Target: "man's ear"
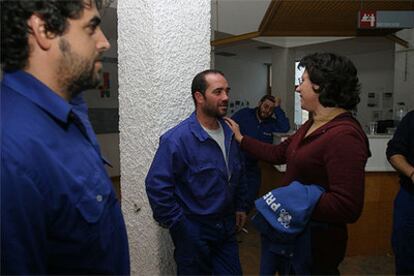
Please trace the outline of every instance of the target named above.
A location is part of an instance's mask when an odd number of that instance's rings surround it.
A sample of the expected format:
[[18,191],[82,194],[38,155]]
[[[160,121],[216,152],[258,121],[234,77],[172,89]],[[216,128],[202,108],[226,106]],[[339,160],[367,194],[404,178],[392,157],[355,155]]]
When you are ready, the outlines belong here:
[[28,20],[28,25],[31,29],[31,35],[34,39],[39,47],[44,50],[48,50],[51,46],[53,37],[54,39],[54,35],[48,33],[46,29],[46,25],[44,21],[39,15],[33,14]]
[[204,96],[201,92],[197,91],[196,91],[194,95],[195,97],[196,102],[200,104],[201,103],[204,101]]
[[320,86],[315,84],[312,84],[313,91],[314,90],[319,90]]

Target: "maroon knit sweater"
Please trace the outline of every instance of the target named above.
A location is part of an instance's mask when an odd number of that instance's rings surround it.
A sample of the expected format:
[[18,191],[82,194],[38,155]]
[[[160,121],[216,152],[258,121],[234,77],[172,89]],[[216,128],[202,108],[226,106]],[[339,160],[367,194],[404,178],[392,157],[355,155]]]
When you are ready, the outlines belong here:
[[330,270],[329,266],[337,266],[343,258],[345,253],[347,237],[346,224],[354,222],[358,219],[362,211],[364,196],[364,170],[367,159],[370,155],[368,140],[359,123],[352,117],[351,113],[347,112],[338,116],[312,133],[306,139],[304,136],[312,124],[312,119],[307,122],[293,135],[279,145],[272,145],[260,142],[250,137],[246,136],[242,139],[241,148],[257,158],[275,164],[287,164],[286,172],[282,181],[282,185],[287,185],[293,181],[298,181],[304,184],[318,184],[325,188],[326,192],[321,197],[312,214],[312,219],[324,223],[327,227],[312,229],[312,250],[315,273],[323,273],[325,269]]

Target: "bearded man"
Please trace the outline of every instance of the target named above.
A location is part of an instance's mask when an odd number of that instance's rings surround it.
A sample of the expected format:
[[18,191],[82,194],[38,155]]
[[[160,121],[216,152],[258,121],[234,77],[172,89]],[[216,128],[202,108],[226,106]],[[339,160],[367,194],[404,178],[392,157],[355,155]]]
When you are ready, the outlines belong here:
[[[288,132],[290,128],[289,121],[281,107],[281,101],[280,97],[275,97],[271,95],[265,95],[260,100],[256,108],[244,108],[235,113],[231,118],[238,123],[241,133],[267,143],[273,143],[273,133],[277,132],[281,133]],[[254,201],[257,199],[261,183],[261,172],[257,160],[248,154],[244,153],[246,168],[248,195],[248,211],[254,208]]]
[[81,91],[96,87],[100,80],[101,60],[102,53],[111,47],[100,27],[100,15],[98,10],[102,5],[101,0],[48,0],[38,1],[1,1],[1,63],[4,74],[1,85],[1,275],[58,274],[72,275],[85,274],[100,274],[123,275],[130,273],[128,243],[125,225],[119,204],[106,171],[97,140],[88,119],[86,105],[81,96]]
[[146,190],[153,213],[154,218],[161,226],[169,229],[175,248],[174,256],[177,266],[178,275],[242,275],[236,233],[243,227],[246,217],[246,204],[245,200],[246,190],[241,153],[231,130],[222,119],[227,113],[230,88],[222,72],[215,70],[207,70],[195,75],[192,84],[192,95],[195,105],[195,112],[188,118],[161,136],[158,149],[146,178]]

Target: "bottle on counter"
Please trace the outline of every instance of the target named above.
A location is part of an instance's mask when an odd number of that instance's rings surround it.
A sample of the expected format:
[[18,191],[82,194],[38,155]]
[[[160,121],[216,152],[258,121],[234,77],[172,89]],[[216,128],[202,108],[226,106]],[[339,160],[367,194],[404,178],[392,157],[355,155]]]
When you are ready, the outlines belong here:
[[407,113],[406,109],[405,104],[404,102],[398,102],[397,105],[396,109],[394,113],[394,126],[396,127],[402,119],[406,114]]

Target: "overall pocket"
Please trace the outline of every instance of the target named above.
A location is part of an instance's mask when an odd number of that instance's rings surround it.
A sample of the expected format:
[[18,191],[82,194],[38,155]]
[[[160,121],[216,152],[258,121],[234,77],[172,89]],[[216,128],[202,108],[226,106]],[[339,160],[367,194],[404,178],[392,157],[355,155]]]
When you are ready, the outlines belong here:
[[75,206],[87,223],[97,223],[101,217],[103,213],[108,200],[111,194],[111,187],[107,180],[102,178],[96,175],[86,183],[85,182],[84,193],[79,200]]

